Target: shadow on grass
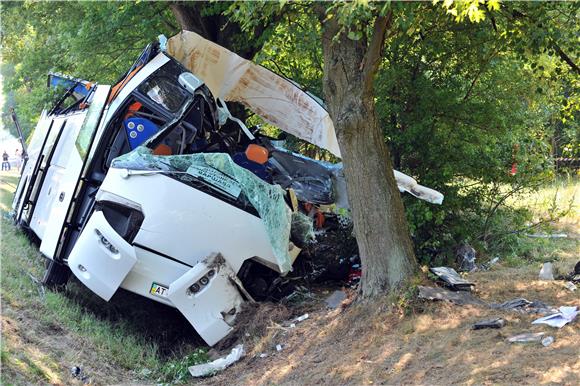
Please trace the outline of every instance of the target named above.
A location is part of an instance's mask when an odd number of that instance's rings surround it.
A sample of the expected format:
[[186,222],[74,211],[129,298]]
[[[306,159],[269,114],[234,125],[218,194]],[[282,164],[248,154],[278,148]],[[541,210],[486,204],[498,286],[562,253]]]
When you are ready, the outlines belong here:
[[72,275],[65,291],[65,296],[82,307],[85,313],[89,313],[95,318],[108,321],[112,323],[123,321],[125,326],[129,328],[131,333],[142,337],[158,347],[160,356],[167,358],[186,353],[196,347],[205,346],[204,342],[184,316],[178,310],[174,308],[122,289],[118,290],[108,303],[87,289]]

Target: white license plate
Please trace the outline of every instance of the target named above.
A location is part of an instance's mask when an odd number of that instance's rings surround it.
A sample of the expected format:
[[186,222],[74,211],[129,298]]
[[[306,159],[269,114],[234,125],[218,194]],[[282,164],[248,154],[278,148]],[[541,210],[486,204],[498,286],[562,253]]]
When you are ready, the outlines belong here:
[[187,173],[208,183],[216,187],[220,190],[236,198],[240,196],[241,189],[237,182],[234,179],[219,171],[210,167],[193,165],[188,168]]
[[166,287],[157,283],[153,282],[149,292],[151,293],[149,294],[156,295],[162,297],[167,297],[168,289],[168,287]]

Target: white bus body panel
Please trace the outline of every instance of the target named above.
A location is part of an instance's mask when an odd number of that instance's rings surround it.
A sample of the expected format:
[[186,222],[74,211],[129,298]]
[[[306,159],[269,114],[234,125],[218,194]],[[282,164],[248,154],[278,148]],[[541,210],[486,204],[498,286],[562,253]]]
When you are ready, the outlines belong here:
[[123,179],[124,170],[111,168],[100,189],[117,195],[140,204],[145,218],[133,244],[141,245],[193,266],[214,252],[220,252],[234,271],[238,272],[245,260],[257,257],[276,266],[276,260],[262,219],[233,206],[219,199],[159,173],[146,175],[133,175]]
[[[236,277],[234,272],[220,254],[213,254],[196,265],[169,286],[168,296],[171,301],[189,321],[208,345],[212,346],[224,337],[231,331],[235,316],[240,309],[243,299],[234,282]],[[188,288],[203,278],[208,279],[208,284],[201,286],[199,292],[194,293]],[[213,272],[211,276],[207,274]]]
[[[76,187],[83,167],[85,154],[81,155],[79,150],[76,145],[79,135],[85,135],[87,137],[87,146],[89,146],[90,139],[98,127],[110,90],[110,86],[98,86],[92,98],[90,107],[81,115],[75,118],[74,125],[75,129],[70,131],[69,134],[75,134],[72,138],[72,144],[67,137],[68,152],[65,150],[60,151],[57,158],[55,153],[54,167],[59,175],[58,191],[52,192],[53,196],[52,206],[47,210],[48,215],[45,229],[40,247],[40,252],[47,257],[53,258],[55,253],[74,193]],[[82,117],[82,122],[77,130],[76,128],[80,117]],[[68,157],[63,157],[64,152],[68,153]],[[87,132],[79,134],[80,129]],[[66,122],[68,127],[69,121]]]
[[[102,212],[98,211],[92,215],[76,243],[68,259],[68,264],[71,270],[80,281],[100,297],[108,302],[137,261],[134,248],[129,244],[109,225]],[[107,243],[113,246],[114,250],[109,249]]]
[[[67,196],[66,192],[63,189],[67,188],[66,184],[70,184],[73,177],[66,179],[66,173],[69,172],[78,177],[82,165],[82,161],[76,150],[74,143],[76,139],[83,122],[86,112],[81,112],[74,114],[55,118],[53,124],[57,128],[61,125],[62,120],[66,120],[62,133],[56,146],[52,160],[50,165],[46,165],[46,176],[42,187],[34,208],[34,212],[30,222],[30,227],[41,240],[43,240],[47,224],[53,208],[58,202],[59,197],[62,191]],[[74,189],[75,178],[72,189]]]

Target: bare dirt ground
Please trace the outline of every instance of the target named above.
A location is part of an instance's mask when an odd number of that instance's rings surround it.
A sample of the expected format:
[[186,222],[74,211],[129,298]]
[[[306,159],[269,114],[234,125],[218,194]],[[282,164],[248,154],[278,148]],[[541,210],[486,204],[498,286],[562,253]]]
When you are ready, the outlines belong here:
[[[415,302],[409,315],[404,315],[386,300],[369,303],[356,302],[342,310],[326,310],[321,306],[316,310],[310,310],[310,318],[293,328],[286,328],[276,323],[270,323],[263,338],[245,337],[248,352],[246,359],[214,377],[201,381],[209,385],[254,384],[271,385],[411,384],[415,385],[474,384],[553,384],[580,385],[580,332],[578,319],[560,329],[530,323],[539,316],[473,306],[457,306],[441,302]],[[489,271],[470,274],[469,278],[477,283],[476,295],[487,302],[501,302],[520,297],[530,300],[540,300],[552,306],[580,306],[580,291],[572,292],[563,286],[563,281],[541,281],[537,279],[540,266],[536,264],[520,268],[506,268],[499,265]],[[555,342],[547,348],[538,343],[517,344],[505,342],[507,337],[524,332],[541,332],[555,337]],[[561,256],[555,267],[562,273],[571,272],[580,255],[580,243],[576,240]],[[503,317],[508,324],[502,329],[471,330],[472,323],[491,317]],[[258,309],[256,316],[258,323],[265,318]],[[275,348],[276,343],[283,345],[283,351],[277,352]],[[262,353],[269,354],[264,358],[258,357]]]

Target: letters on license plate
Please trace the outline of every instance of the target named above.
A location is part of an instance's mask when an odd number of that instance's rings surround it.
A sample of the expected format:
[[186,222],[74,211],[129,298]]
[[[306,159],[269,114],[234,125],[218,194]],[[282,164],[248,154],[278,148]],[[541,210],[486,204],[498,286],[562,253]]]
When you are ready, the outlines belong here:
[[151,294],[163,297],[167,297],[168,288],[164,286],[157,283],[153,282],[151,288],[150,287],[150,292]]

